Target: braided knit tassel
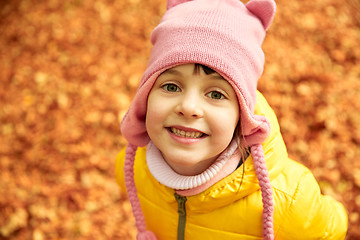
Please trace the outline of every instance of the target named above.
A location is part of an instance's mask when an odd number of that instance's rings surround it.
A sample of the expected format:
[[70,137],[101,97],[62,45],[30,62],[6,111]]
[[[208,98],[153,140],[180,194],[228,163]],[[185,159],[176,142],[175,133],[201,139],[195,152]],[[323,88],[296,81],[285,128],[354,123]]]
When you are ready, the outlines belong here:
[[146,230],[145,220],[141,208],[139,199],[137,195],[137,191],[134,178],[134,162],[137,146],[133,145],[129,143],[127,146],[125,154],[124,172],[125,176],[125,185],[127,190],[128,198],[131,204],[134,217],[136,222],[136,226],[138,230],[137,240],[156,240],[155,234],[150,231]]
[[262,146],[261,144],[256,144],[251,147],[251,152],[253,156],[255,170],[259,183],[262,195],[263,209],[263,234],[265,240],[274,240],[273,220],[273,216],[274,208],[272,192],[268,173],[267,168],[265,163],[265,159]]

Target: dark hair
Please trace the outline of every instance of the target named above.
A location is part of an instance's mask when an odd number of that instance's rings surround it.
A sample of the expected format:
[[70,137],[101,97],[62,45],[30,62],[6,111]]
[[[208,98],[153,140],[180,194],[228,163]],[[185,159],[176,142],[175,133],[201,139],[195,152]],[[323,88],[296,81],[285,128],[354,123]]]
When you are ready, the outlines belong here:
[[201,68],[205,73],[205,74],[209,75],[216,72],[216,71],[204,65],[197,63],[195,63],[194,69],[194,73],[199,73],[200,69]]

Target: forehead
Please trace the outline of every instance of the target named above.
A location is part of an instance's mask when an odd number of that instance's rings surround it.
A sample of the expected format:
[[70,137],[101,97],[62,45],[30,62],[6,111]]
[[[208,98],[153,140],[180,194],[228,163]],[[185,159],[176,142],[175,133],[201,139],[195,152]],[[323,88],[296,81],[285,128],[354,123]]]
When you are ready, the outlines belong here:
[[185,64],[183,65],[175,66],[175,67],[168,69],[161,74],[159,75],[173,75],[182,76],[187,75],[185,76],[192,75],[204,75],[204,74],[208,76],[212,79],[216,79],[225,80],[221,75],[214,70],[204,65],[198,64]]

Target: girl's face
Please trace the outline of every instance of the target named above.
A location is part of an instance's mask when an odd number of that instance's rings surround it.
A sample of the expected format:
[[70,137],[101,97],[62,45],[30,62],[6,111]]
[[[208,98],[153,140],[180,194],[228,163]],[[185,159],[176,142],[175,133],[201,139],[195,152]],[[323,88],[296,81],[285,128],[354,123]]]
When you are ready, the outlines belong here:
[[149,95],[147,104],[146,125],[148,134],[152,141],[161,152],[165,160],[174,171],[182,175],[196,175],[206,170],[227,147],[232,140],[236,126],[239,120],[239,107],[236,95],[231,85],[216,72],[207,75],[200,66],[199,71],[194,71],[195,64],[188,64],[175,67],[168,70],[161,74],[156,81]]

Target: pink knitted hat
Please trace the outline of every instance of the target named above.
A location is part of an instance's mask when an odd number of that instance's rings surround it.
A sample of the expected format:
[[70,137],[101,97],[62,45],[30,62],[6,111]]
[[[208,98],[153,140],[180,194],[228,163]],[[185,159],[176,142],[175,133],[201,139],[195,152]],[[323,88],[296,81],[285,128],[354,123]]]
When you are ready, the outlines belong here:
[[147,69],[143,75],[138,90],[130,107],[121,124],[121,131],[123,135],[129,142],[126,153],[125,166],[125,181],[129,199],[132,205],[138,230],[139,230],[138,239],[156,239],[154,235],[146,229],[133,177],[133,165],[136,148],[147,145],[150,140],[146,130],[145,121],[148,95],[158,76],[168,69],[182,64],[197,63],[207,66],[214,70],[230,83],[236,93],[240,108],[240,121],[243,145],[250,148],[253,156],[255,169],[263,197],[263,234],[266,239],[273,239],[273,225],[272,221],[273,207],[272,192],[263,154],[261,143],[266,139],[270,132],[270,126],[268,120],[262,116],[254,115],[256,96],[257,82],[263,72],[264,60],[264,54],[261,47],[266,31],[271,24],[275,13],[276,5],[274,0],[251,0],[245,5],[239,0],[168,0],[167,10],[160,23],[154,30],[151,37],[153,46]]

